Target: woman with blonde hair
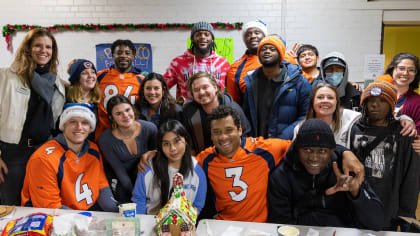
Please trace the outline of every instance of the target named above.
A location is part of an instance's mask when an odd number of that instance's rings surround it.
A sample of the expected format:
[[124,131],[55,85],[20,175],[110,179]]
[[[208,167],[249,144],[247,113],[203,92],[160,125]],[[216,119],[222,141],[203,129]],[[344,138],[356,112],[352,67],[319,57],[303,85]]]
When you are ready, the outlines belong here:
[[0,197],[2,205],[20,205],[20,194],[25,174],[26,164],[33,151],[52,136],[57,119],[61,113],[65,100],[65,90],[63,82],[57,75],[58,57],[58,50],[57,43],[51,32],[43,28],[37,28],[28,32],[21,43],[17,51],[11,67],[0,69],[0,148],[2,155],[0,161]]
[[67,102],[74,103],[89,103],[94,104],[96,108],[95,114],[97,114],[97,107],[100,101],[101,97],[101,91],[98,84],[97,77],[97,72],[95,66],[91,61],[84,59],[73,59],[68,66],[67,71],[70,77],[69,78],[70,85],[67,90],[66,93]]
[[[347,109],[343,109],[340,104],[340,98],[337,89],[333,86],[327,83],[319,83],[313,90],[311,94],[307,112],[305,117],[305,121],[306,120],[313,118],[321,119],[329,125],[333,131],[335,138],[336,143],[345,146],[347,139],[347,135],[349,127],[361,116],[361,114],[352,110]],[[294,132],[295,137],[303,121],[295,127]]]
[[[307,113],[304,120],[307,120],[313,118],[320,119],[329,124],[334,133],[335,141],[338,145],[346,146],[347,144],[349,131],[353,124],[359,120],[361,116],[361,113],[348,109],[343,108],[340,103],[340,99],[337,88],[327,83],[319,83],[313,90],[311,94]],[[406,116],[403,116],[400,121],[403,128],[400,134],[413,136],[416,133],[415,126],[411,119]],[[295,126],[294,132],[294,137],[296,137],[298,130],[304,121]]]
[[[98,121],[98,107],[100,102],[101,96],[101,91],[97,79],[97,72],[95,66],[91,61],[84,59],[73,59],[68,66],[67,71],[70,76],[68,80],[69,80],[70,84],[66,91],[66,96],[67,102],[72,103],[86,103],[93,104],[93,111]],[[91,142],[95,140],[95,132],[89,134],[88,138]]]

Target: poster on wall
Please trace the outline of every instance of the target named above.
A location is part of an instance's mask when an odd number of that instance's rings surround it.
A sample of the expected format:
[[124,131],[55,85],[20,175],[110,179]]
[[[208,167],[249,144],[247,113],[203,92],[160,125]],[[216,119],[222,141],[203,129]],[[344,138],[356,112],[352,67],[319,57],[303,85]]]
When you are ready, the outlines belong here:
[[364,72],[365,88],[366,88],[368,84],[376,79],[376,78],[384,73],[385,59],[385,55],[383,54],[368,54],[370,55],[365,55]]
[[[227,59],[230,65],[231,64],[232,64],[234,59],[233,50],[233,38],[217,38],[215,39],[216,49],[216,53],[221,56]],[[188,38],[187,43],[188,48],[192,47],[191,46],[191,40],[192,39]]]
[[[133,66],[141,69],[142,73],[141,74],[145,76],[153,71],[152,56],[152,51],[151,44],[139,43],[133,43],[136,48],[136,54],[133,61]],[[111,67],[114,63],[112,56],[111,47],[112,44],[96,44],[96,67],[98,71]]]

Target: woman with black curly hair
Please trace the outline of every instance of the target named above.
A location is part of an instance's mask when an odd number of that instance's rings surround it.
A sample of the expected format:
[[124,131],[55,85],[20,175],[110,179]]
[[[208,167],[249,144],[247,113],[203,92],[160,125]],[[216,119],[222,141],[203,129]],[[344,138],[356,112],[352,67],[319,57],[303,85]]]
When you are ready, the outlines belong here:
[[412,118],[416,125],[417,133],[420,133],[420,95],[413,91],[418,88],[419,84],[420,76],[419,70],[420,68],[419,61],[418,57],[410,53],[398,53],[392,60],[385,71],[385,75],[378,77],[377,81],[386,81],[394,85],[397,91],[397,100],[396,109],[392,112],[394,112],[394,116],[398,117],[402,115],[407,115]]

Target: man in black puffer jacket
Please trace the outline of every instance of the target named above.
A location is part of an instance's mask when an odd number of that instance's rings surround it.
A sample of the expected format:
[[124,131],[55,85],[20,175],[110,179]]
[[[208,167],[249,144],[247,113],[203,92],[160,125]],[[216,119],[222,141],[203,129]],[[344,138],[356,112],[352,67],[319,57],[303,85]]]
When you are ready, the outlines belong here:
[[341,146],[336,146],[331,128],[324,121],[317,119],[309,119],[303,123],[294,142],[289,149],[282,163],[274,170],[269,179],[268,193],[269,207],[268,222],[300,225],[352,227],[374,230],[381,230],[384,222],[383,215],[383,205],[366,181],[359,182],[351,176],[345,175],[339,170],[337,162],[341,162]]

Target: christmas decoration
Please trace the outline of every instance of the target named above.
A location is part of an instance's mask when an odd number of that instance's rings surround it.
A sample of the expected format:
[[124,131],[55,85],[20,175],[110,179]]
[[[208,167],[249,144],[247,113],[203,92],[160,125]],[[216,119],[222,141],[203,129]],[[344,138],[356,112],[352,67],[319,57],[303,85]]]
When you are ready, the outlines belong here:
[[[168,23],[164,24],[156,23],[150,24],[104,24],[106,25],[98,24],[58,24],[51,26],[43,27],[51,31],[121,31],[154,30],[188,30],[192,28],[194,24],[184,23]],[[27,31],[31,30],[35,28],[41,28],[44,26],[34,25],[14,25],[8,24],[3,27],[2,33],[6,40],[8,50],[11,51],[12,47],[11,42],[11,36],[18,31]],[[238,30],[242,29],[243,23],[241,22],[232,23],[214,22],[216,23],[211,23],[214,29]]]

